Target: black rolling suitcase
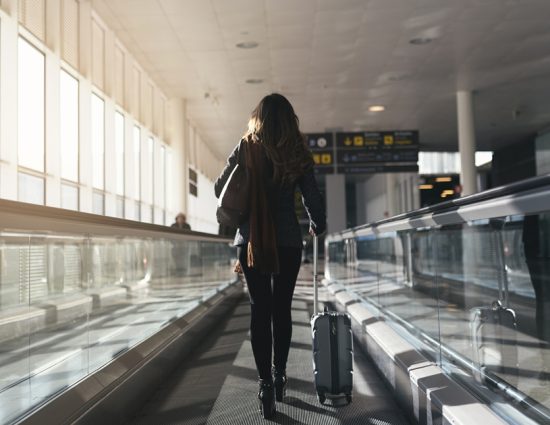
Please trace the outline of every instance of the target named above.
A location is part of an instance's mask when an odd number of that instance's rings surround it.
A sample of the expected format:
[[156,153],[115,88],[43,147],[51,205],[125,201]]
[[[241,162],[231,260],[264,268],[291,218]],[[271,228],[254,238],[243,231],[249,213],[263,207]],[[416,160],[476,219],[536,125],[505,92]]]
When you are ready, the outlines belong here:
[[506,381],[513,381],[517,379],[518,368],[517,325],[515,311],[508,306],[508,281],[504,256],[501,228],[495,228],[493,232],[497,253],[499,271],[497,279],[498,283],[498,300],[493,301],[491,306],[474,307],[470,311],[470,330],[473,365],[474,363],[473,375],[477,382],[484,384],[488,383],[488,375],[497,373],[506,375]]
[[311,320],[313,343],[313,363],[315,386],[319,402],[323,405],[327,399],[334,399],[345,398],[348,404],[352,401],[353,377],[353,349],[351,323],[349,315],[344,313],[330,312],[325,308],[325,312],[317,313],[318,296],[317,279],[317,267],[318,247],[317,237],[314,237],[314,258],[313,262],[314,296],[314,314]]

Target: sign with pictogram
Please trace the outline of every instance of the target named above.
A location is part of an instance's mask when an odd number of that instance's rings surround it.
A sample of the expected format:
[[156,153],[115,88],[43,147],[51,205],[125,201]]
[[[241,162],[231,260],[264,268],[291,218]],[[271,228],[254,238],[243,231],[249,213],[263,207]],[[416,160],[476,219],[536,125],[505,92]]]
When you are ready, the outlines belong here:
[[306,137],[307,144],[312,153],[315,164],[314,170],[316,174],[329,174],[334,173],[334,141],[332,133],[308,133]]
[[419,168],[417,164],[367,164],[347,165],[337,164],[337,173],[342,174],[369,174],[380,173],[403,172],[418,172]]
[[336,143],[338,150],[343,149],[352,149],[385,150],[418,149],[418,131],[383,131],[379,132],[346,132],[336,133]]
[[384,172],[405,172],[418,170],[418,131],[385,131],[375,132],[370,131],[366,132],[346,132],[336,133],[336,145],[337,151],[336,156],[337,172],[350,174]]
[[306,134],[306,142],[312,153],[315,164],[314,171],[318,174],[342,173],[349,174],[363,174],[393,172],[418,172],[418,131],[368,131],[366,132],[337,132],[335,139],[332,133],[312,133]]
[[310,133],[306,134],[306,138],[308,147],[313,151],[319,149],[324,150],[328,149],[331,150],[334,145],[333,138],[333,133]]
[[416,163],[418,160],[418,151],[412,149],[392,151],[394,150],[381,150],[377,151],[373,150],[337,150],[337,164],[373,163],[404,162],[412,162]]

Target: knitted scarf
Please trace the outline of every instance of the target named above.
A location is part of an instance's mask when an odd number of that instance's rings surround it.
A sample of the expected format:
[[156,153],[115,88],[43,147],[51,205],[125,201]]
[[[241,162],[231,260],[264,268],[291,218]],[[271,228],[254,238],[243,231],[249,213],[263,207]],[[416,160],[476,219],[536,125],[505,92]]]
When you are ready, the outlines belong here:
[[256,269],[263,273],[279,273],[279,261],[277,249],[276,231],[273,216],[274,211],[272,206],[268,203],[268,190],[265,172],[266,159],[260,141],[249,139],[244,141],[246,156],[246,163],[249,170],[249,176],[251,180],[250,191],[249,240],[247,248],[247,263],[248,267]]

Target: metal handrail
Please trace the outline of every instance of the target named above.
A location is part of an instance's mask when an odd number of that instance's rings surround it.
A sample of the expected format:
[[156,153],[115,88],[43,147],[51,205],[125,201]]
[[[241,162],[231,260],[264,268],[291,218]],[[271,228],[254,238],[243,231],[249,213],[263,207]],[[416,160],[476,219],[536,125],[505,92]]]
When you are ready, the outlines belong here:
[[391,228],[395,225],[401,224],[406,222],[409,227],[423,227],[419,224],[414,224],[416,219],[420,223],[422,218],[436,218],[447,214],[474,208],[480,204],[491,205],[491,201],[508,197],[512,197],[511,199],[537,192],[542,188],[546,188],[550,190],[550,174],[531,178],[522,181],[488,190],[461,198],[442,202],[438,204],[408,212],[374,222],[368,223],[327,235],[326,241],[337,240],[343,237],[350,237],[359,232],[371,229],[384,228]]
[[34,232],[48,234],[72,234],[76,233],[91,234],[98,236],[145,237],[153,237],[180,240],[199,240],[217,242],[229,242],[231,238],[196,231],[182,230],[160,225],[69,210],[8,200],[0,199],[0,231],[21,232]]

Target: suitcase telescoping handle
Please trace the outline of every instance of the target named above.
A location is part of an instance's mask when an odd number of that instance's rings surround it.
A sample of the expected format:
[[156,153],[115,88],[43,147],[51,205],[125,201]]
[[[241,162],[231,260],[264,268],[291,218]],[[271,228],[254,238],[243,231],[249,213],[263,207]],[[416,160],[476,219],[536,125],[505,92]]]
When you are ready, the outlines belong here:
[[318,249],[318,239],[315,234],[313,237],[313,277],[314,297],[314,301],[313,310],[315,316],[318,312],[318,295],[317,272]]

